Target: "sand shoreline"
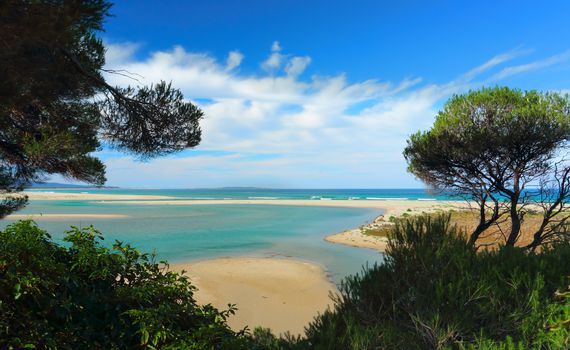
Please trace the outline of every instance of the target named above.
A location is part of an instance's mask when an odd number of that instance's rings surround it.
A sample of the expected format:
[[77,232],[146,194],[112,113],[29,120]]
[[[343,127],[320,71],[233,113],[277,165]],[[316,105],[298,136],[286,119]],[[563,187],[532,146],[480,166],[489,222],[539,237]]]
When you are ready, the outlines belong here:
[[37,221],[60,220],[66,220],[71,219],[75,220],[80,219],[119,219],[128,218],[128,215],[118,214],[54,214],[36,213],[31,214],[13,214],[9,215],[4,219],[11,220],[24,220],[29,219]]
[[[101,200],[123,200],[127,201],[132,200],[167,200],[172,199],[175,197],[154,195],[133,195],[111,194],[78,193],[62,192],[34,192],[24,191],[23,194],[27,195],[30,200]],[[18,193],[14,194],[18,196]],[[6,195],[0,195],[1,197]]]
[[466,207],[465,202],[461,201],[428,201],[406,200],[330,200],[288,199],[256,199],[252,200],[248,199],[198,200],[177,199],[159,200],[130,200],[126,201],[118,198],[114,200],[102,200],[98,203],[111,205],[115,204],[146,205],[178,205],[182,206],[195,205],[229,205],[233,204],[242,205],[269,205],[302,206],[337,207],[358,208],[384,209],[384,216],[398,216],[406,212],[414,212],[431,211],[443,209],[462,208]]

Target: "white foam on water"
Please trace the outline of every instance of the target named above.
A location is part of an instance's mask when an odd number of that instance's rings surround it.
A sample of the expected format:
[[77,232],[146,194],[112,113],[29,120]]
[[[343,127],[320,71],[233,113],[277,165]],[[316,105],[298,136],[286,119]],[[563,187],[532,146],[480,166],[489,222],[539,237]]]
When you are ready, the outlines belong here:
[[261,199],[266,200],[279,199],[279,197],[266,197],[263,196],[259,197],[248,197],[248,199]]
[[367,200],[409,200],[409,198],[405,198],[393,197],[392,198],[388,197],[366,197]]

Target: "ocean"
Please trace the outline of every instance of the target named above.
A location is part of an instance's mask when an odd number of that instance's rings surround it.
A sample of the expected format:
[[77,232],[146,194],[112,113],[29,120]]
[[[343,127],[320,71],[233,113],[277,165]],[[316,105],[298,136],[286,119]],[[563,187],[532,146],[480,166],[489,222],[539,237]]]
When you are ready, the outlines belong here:
[[[382,212],[378,209],[257,205],[136,205],[125,202],[118,204],[106,204],[95,201],[80,201],[68,200],[46,201],[35,200],[17,214],[38,213],[79,214],[83,213],[102,214],[121,214],[129,217],[117,219],[93,219],[39,220],[38,225],[48,231],[56,241],[62,242],[65,232],[72,225],[80,227],[92,225],[104,234],[104,245],[111,246],[115,240],[129,243],[141,251],[157,253],[158,258],[174,262],[186,262],[230,256],[274,257],[299,259],[316,263],[324,267],[332,280],[337,283],[345,276],[361,271],[362,266],[382,262],[383,256],[378,251],[335,244],[324,241],[325,236],[358,226],[371,221]],[[321,200],[333,199],[356,200],[379,199],[438,200],[448,197],[431,195],[422,190],[310,190],[256,189],[246,188],[181,190],[107,189],[50,189],[33,191],[57,192],[130,194],[171,196],[180,199],[286,199]],[[0,229],[12,221],[1,220]]]

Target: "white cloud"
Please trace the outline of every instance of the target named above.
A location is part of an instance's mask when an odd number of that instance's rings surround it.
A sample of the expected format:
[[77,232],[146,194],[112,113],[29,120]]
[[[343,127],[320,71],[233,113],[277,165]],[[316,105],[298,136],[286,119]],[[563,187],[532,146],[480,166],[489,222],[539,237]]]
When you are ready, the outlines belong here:
[[563,53],[551,56],[545,59],[519,65],[507,67],[503,69],[495,75],[491,77],[491,80],[500,80],[510,76],[544,68],[566,61],[570,60],[570,50]]
[[273,52],[278,52],[282,50],[282,49],[278,41],[274,41],[272,45],[271,50]]
[[[120,45],[112,45],[108,52],[108,68],[126,70],[144,75],[140,83],[147,84],[161,80],[171,81],[192,101],[207,99],[207,103],[200,106],[204,111],[203,140],[196,152],[188,151],[174,157],[161,158],[145,163],[138,163],[125,156],[107,157],[108,178],[111,185],[158,187],[162,186],[183,187],[226,186],[231,185],[289,187],[365,187],[416,186],[420,185],[406,171],[406,164],[401,154],[409,134],[430,127],[440,104],[452,94],[479,87],[483,84],[481,75],[499,68],[507,62],[522,55],[522,51],[515,50],[495,57],[448,82],[437,84],[422,83],[420,76],[393,82],[373,79],[350,83],[345,75],[301,77],[311,62],[310,56],[293,56],[285,54],[278,42],[274,42],[268,59],[261,66],[268,71],[253,75],[240,74],[235,68],[241,64],[244,55],[237,51],[230,52],[224,63],[209,54],[190,52],[179,46],[167,51],[155,52],[143,60],[133,59],[136,47],[128,43],[122,51]],[[499,78],[561,62],[568,52],[539,62],[530,63],[531,68],[508,67],[496,74]],[[116,85],[132,84],[132,80],[119,75],[108,75],[107,79]],[[196,155],[209,150],[221,151],[223,155]]]
[[114,66],[125,64],[133,55],[140,47],[137,43],[126,42],[124,43],[116,44],[110,43],[106,43],[106,48],[105,57],[107,66],[116,67]]
[[286,71],[287,75],[293,76],[297,76],[301,74],[311,62],[311,58],[307,56],[303,56],[305,57],[293,57],[287,64],[285,68],[285,73]]
[[286,57],[280,53],[281,47],[278,41],[274,41],[271,47],[271,53],[269,56],[261,65],[264,70],[269,71],[275,70],[280,68],[282,64]]
[[526,54],[530,52],[530,50],[515,49],[515,50],[510,51],[493,57],[483,64],[472,69],[463,75],[462,78],[469,80],[472,79],[480,74],[485,72],[501,64],[512,60],[516,58]]
[[244,57],[244,55],[238,51],[236,50],[237,51],[233,51],[229,52],[226,62],[226,71],[230,71],[234,69],[240,65]]

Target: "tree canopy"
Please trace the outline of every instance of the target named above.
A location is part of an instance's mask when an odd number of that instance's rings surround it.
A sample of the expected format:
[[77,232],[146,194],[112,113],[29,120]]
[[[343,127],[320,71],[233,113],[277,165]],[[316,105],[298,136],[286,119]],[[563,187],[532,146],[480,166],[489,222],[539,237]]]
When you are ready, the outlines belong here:
[[[200,120],[204,114],[198,107],[184,100],[183,94],[169,83],[162,81],[150,86],[120,87],[110,85],[104,78],[105,74],[130,74],[109,69],[105,66],[105,47],[100,37],[105,18],[109,15],[111,4],[104,0],[73,0],[59,1],[37,0],[8,0],[0,2],[0,109],[0,192],[19,191],[33,181],[41,181],[47,174],[60,174],[64,177],[102,186],[106,181],[104,164],[90,153],[101,149],[102,141],[106,145],[134,155],[139,159],[144,160],[196,146],[201,140]],[[0,217],[25,205],[25,199],[14,197],[5,199],[0,205]]]
[[570,199],[569,171],[570,167],[565,158],[568,154],[570,135],[570,102],[567,96],[554,93],[543,93],[496,87],[483,89],[452,97],[438,114],[431,130],[416,133],[410,136],[404,155],[409,165],[408,170],[430,186],[463,195],[479,204],[480,222],[472,237],[472,241],[501,218],[508,216],[511,222],[511,232],[507,235],[506,244],[514,245],[518,239],[521,223],[529,204],[540,204],[544,210],[544,228],[555,221],[554,216],[562,217],[558,224],[566,224],[565,207]]

